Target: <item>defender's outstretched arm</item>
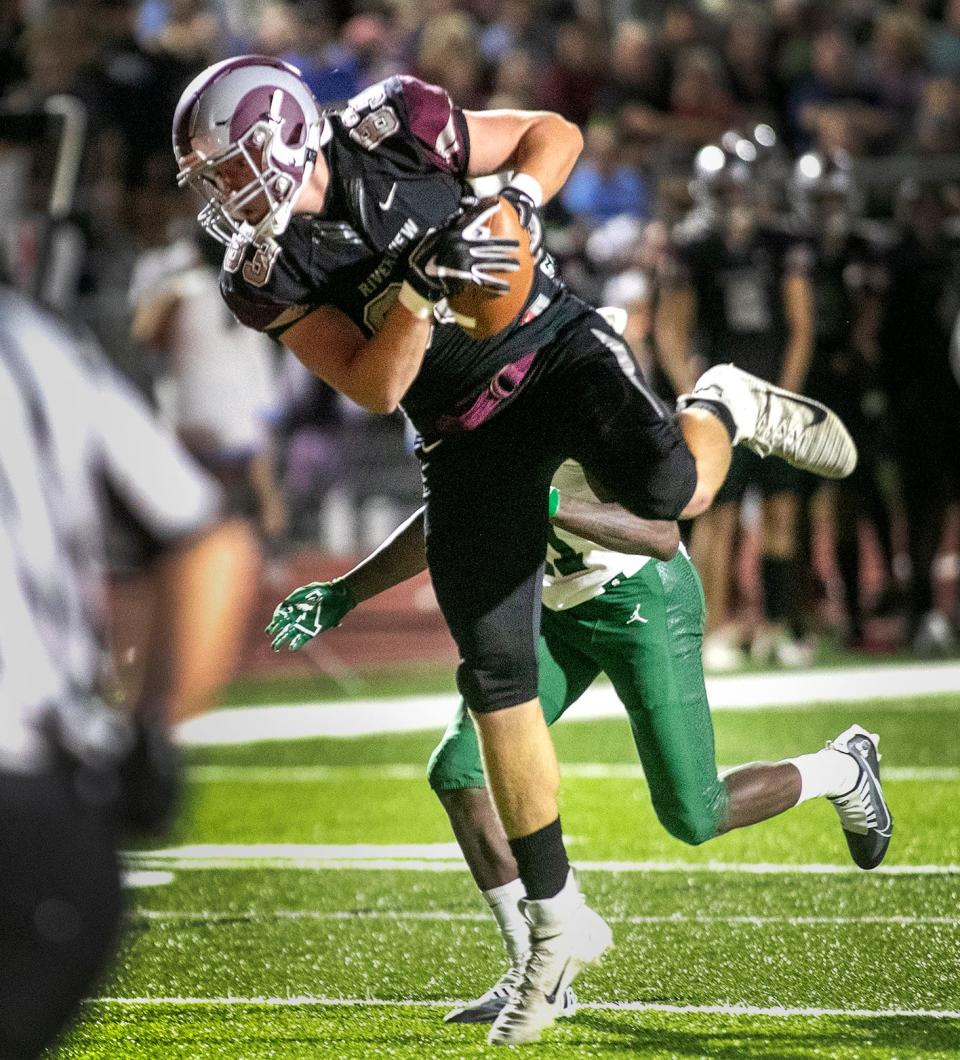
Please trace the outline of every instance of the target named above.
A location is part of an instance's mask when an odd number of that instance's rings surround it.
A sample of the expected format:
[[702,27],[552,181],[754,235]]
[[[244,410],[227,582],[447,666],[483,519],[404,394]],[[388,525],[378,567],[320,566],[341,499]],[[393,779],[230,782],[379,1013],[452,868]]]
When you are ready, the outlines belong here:
[[421,507],[392,533],[382,544],[344,576],[329,582],[312,582],[293,591],[276,608],[265,632],[274,637],[272,648],[276,651],[287,645],[291,651],[297,651],[321,632],[339,625],[345,616],[360,602],[370,598],[418,574],[427,568],[424,535],[424,508]]
[[[376,549],[346,574],[329,582],[311,582],[293,591],[278,605],[265,632],[274,637],[272,647],[276,652],[286,645],[292,652],[298,650],[320,633],[338,625],[357,604],[409,579],[427,569],[424,520],[425,508],[421,507],[403,523]],[[594,541],[602,547],[668,559],[675,554],[680,541],[676,523],[638,519],[616,504],[583,502],[559,497],[559,507],[553,517],[557,525]]]

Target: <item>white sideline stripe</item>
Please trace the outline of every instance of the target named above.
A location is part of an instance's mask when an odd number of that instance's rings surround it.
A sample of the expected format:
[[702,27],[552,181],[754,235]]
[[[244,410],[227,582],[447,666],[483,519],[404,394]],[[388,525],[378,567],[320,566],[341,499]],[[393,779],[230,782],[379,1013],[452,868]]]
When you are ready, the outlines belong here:
[[[458,702],[455,694],[422,696],[217,709],[181,724],[177,732],[181,742],[188,745],[233,744],[273,740],[289,740],[323,736],[339,737],[445,728]],[[822,702],[847,702],[877,699],[890,700],[957,692],[956,708],[960,710],[960,663],[937,663],[880,665],[742,675],[708,676],[706,686],[712,709],[755,709],[813,707]],[[573,708],[570,717],[579,720],[623,715],[623,708],[610,685],[599,684],[589,689]]]
[[399,764],[376,766],[281,766],[225,766],[211,765],[191,766],[188,771],[188,776],[191,781],[202,783],[309,783],[358,779],[414,780],[425,783],[427,774],[426,765]]
[[[247,784],[340,782],[351,779],[375,779],[426,782],[426,767],[412,764],[386,764],[363,766],[230,766],[208,765],[194,766],[189,769],[189,779],[198,783],[242,783]],[[560,767],[563,776],[575,779],[615,779],[646,780],[640,763],[569,763]],[[883,767],[881,773],[883,781],[951,782],[960,780],[960,767],[921,766]],[[723,772],[734,767],[720,766],[718,771]]]
[[[258,844],[195,845],[164,849],[127,852],[127,863],[138,868],[175,869],[306,869],[323,870],[362,869],[366,870],[465,871],[466,867],[457,845],[451,842],[438,844],[356,845]],[[851,864],[730,863],[715,861],[700,862],[670,861],[588,861],[577,859],[576,864],[579,870],[607,872],[768,874],[861,875],[863,871]],[[936,865],[895,864],[880,866],[870,872],[872,876],[960,875],[960,865]]]
[[[417,911],[351,910],[329,911],[307,910],[279,910],[263,912],[245,912],[161,910],[131,910],[131,918],[165,923],[185,921],[207,924],[242,922],[299,921],[352,921],[356,920],[393,921],[490,923],[490,914],[439,910]],[[902,915],[838,917],[810,916],[725,916],[666,914],[643,916],[604,916],[608,923],[638,926],[653,925],[684,925],[809,926],[881,925],[888,926],[960,926],[960,917]]]
[[143,860],[205,861],[215,857],[230,860],[309,860],[314,861],[337,860],[362,860],[366,858],[462,860],[459,845],[454,841],[441,843],[409,844],[200,844],[131,853],[128,857]]
[[[857,1009],[773,1006],[769,1007],[736,1004],[680,1005],[638,1001],[612,1002],[580,1002],[578,1008],[588,1010],[654,1012],[673,1014],[709,1014],[737,1016],[804,1017],[906,1018],[960,1019],[960,1011],[933,1009]],[[107,997],[87,999],[89,1004],[140,1006],[149,1005],[190,1006],[219,1006],[242,1005],[262,1007],[286,1007],[309,1006],[336,1007],[448,1008],[464,1004],[462,999],[419,999],[415,1000],[300,996],[266,997]]]
[[129,888],[155,887],[171,884],[174,879],[174,873],[169,871],[156,871],[135,870],[124,872],[122,876],[122,887]]

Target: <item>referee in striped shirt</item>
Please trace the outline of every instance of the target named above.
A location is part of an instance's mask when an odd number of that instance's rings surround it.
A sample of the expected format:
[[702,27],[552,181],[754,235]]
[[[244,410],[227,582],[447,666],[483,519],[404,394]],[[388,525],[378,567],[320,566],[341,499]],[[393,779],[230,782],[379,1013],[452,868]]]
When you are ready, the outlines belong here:
[[[144,404],[88,341],[4,287],[0,289],[0,1058],[22,1060],[38,1055],[56,1039],[102,972],[116,944],[121,903],[117,848],[124,835],[160,826],[169,816],[176,782],[167,726],[201,708],[230,671],[248,614],[258,566],[256,547],[245,524],[221,518],[219,491],[155,423]],[[107,705],[110,672],[105,579],[107,530],[118,517],[145,550],[155,599],[144,680],[129,712]]]

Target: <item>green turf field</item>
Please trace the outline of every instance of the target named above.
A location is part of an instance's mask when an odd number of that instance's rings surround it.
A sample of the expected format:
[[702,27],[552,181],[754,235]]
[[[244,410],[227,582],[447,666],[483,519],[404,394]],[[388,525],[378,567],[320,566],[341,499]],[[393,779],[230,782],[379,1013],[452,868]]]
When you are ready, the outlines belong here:
[[[577,982],[581,1013],[526,1050],[533,1057],[959,1057],[960,1041],[960,696],[903,703],[715,714],[721,765],[812,750],[854,720],[880,731],[887,791],[898,829],[882,875],[853,871],[833,809],[823,802],[805,805],[784,818],[689,849],[666,835],[652,812],[624,721],[562,722],[554,734],[565,771],[561,812],[584,889],[614,928],[616,948]],[[442,1016],[451,1001],[481,993],[502,971],[499,941],[485,907],[453,855],[445,817],[421,777],[436,733],[328,739],[193,750],[188,807],[161,851],[140,850],[130,861],[134,869],[172,874],[172,883],[131,889],[127,939],[120,961],[58,1057],[447,1057],[504,1055],[484,1045],[485,1028],[443,1025]]]

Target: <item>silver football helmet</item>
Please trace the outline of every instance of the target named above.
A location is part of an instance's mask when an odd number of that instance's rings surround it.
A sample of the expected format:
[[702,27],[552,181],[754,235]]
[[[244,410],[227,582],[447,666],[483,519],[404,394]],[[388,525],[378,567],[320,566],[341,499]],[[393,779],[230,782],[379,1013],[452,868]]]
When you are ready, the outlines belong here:
[[[324,119],[306,84],[295,67],[270,57],[252,55],[231,58],[212,65],[194,79],[181,95],[173,119],[173,147],[179,171],[178,184],[195,188],[206,201],[197,218],[202,227],[219,242],[229,245],[254,243],[281,234],[288,225],[296,199],[313,168],[321,142]],[[226,181],[224,173],[233,161],[240,180]]]
[[848,220],[864,208],[864,193],[855,180],[853,161],[847,152],[840,150],[829,153],[811,151],[800,156],[795,164],[789,187],[791,201],[794,211],[804,222],[816,224],[824,220],[823,204],[830,201],[834,204],[833,215],[844,214]]

